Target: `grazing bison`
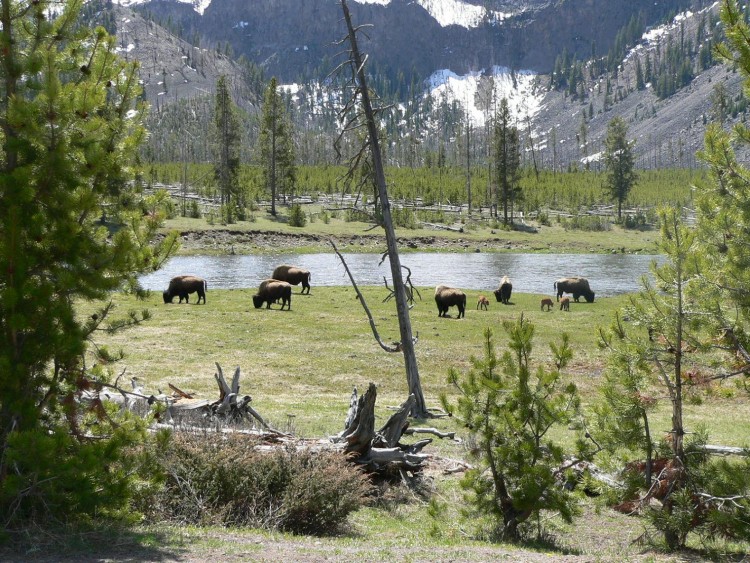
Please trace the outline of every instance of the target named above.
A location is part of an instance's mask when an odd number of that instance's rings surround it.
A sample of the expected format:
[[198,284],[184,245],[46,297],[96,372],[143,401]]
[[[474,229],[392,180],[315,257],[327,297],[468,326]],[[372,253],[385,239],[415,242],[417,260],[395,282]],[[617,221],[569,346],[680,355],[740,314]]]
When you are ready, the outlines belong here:
[[184,300],[189,304],[189,294],[197,291],[199,305],[202,298],[204,305],[206,301],[207,284],[205,280],[199,277],[186,275],[187,276],[178,276],[171,279],[168,288],[163,293],[163,297],[164,303],[172,303],[175,296],[179,296],[179,304]]
[[497,301],[504,304],[508,304],[511,296],[512,289],[512,285],[510,280],[508,276],[504,276],[501,280],[499,288],[493,291]]
[[477,302],[477,309],[480,309],[480,307],[485,310],[488,310],[489,300],[484,295],[480,295]]
[[571,293],[575,302],[579,302],[579,297],[583,296],[588,303],[593,303],[595,294],[590,288],[588,280],[582,277],[572,277],[570,278],[563,278],[559,279],[554,283],[554,287],[557,293],[557,299],[559,300],[563,293]]
[[271,304],[281,299],[282,303],[281,310],[286,306],[289,311],[291,307],[291,301],[292,287],[288,282],[272,279],[262,281],[259,287],[258,293],[252,297],[254,306],[256,309],[261,307],[266,302],[266,309],[270,309]]
[[450,306],[455,306],[458,308],[458,314],[457,318],[465,317],[466,297],[463,291],[442,285],[438,285],[435,290],[435,299],[439,312],[439,316],[446,317]]
[[272,274],[271,278],[277,280],[284,281],[292,285],[302,284],[302,289],[301,294],[308,293],[310,292],[310,286],[309,281],[311,276],[308,270],[288,265],[280,265],[275,268]]
[[554,304],[551,298],[543,298],[541,301],[541,310],[543,311],[546,305],[548,311],[550,311]]
[[570,298],[566,296],[565,296],[560,299],[560,310],[563,311],[569,311],[570,309]]

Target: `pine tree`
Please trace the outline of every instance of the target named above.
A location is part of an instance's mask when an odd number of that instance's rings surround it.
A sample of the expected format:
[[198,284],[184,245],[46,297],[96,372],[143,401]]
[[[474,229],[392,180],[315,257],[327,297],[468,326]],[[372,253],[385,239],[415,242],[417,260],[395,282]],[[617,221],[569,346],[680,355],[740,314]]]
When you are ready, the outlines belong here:
[[279,191],[285,190],[284,193],[293,190],[296,180],[295,153],[290,120],[284,106],[282,98],[278,91],[278,84],[275,76],[270,81],[265,93],[261,121],[261,130],[259,138],[261,163],[262,167],[264,184],[271,196],[271,214],[276,216],[276,201]]
[[511,118],[507,98],[502,98],[500,105],[500,109],[495,121],[494,142],[495,172],[499,194],[495,194],[495,207],[497,211],[498,198],[502,199],[503,211],[503,224],[508,225],[510,221],[509,214],[509,208],[514,196],[514,191],[518,184],[520,168],[520,147],[519,136],[517,128],[511,124]]
[[[136,64],[126,64],[118,58],[115,39],[102,28],[90,29],[77,23],[82,1],[70,0],[56,16],[51,3],[43,0],[31,3],[0,0],[0,125],[2,129],[0,165],[0,508],[4,526],[13,526],[27,518],[51,515],[63,521],[74,520],[78,513],[92,515],[123,508],[133,476],[124,450],[140,437],[133,424],[112,424],[117,414],[106,415],[100,403],[87,407],[78,400],[84,389],[96,389],[107,381],[105,366],[117,358],[102,348],[86,347],[96,333],[112,323],[110,303],[84,319],[79,315],[78,304],[106,299],[111,291],[137,287],[136,274],[155,268],[164,257],[163,248],[152,248],[149,241],[161,222],[162,214],[144,212],[134,178],[138,145],[144,140]],[[85,433],[78,425],[85,415],[92,424]],[[135,312],[123,326],[145,318]],[[87,350],[96,357],[94,366],[86,363]],[[174,244],[174,234],[164,244]]]
[[622,204],[627,198],[630,191],[637,181],[637,176],[634,170],[633,142],[627,141],[627,125],[622,118],[616,117],[610,121],[605,142],[604,160],[607,171],[607,181],[606,186],[611,198],[617,202],[618,210],[618,220],[622,220]]
[[221,205],[223,219],[228,223],[234,222],[236,209],[243,215],[246,202],[244,193],[239,184],[240,154],[240,145],[241,141],[240,124],[235,104],[231,98],[226,76],[222,75],[217,79],[214,112],[214,123],[216,139],[214,163],[214,174],[219,187]]
[[[451,404],[443,394],[441,400],[445,409],[467,428],[472,437],[477,465],[466,474],[460,485],[469,492],[466,500],[478,514],[492,518],[495,523],[495,532],[501,539],[514,540],[521,538],[524,523],[532,521],[543,510],[554,510],[569,523],[575,514],[575,502],[572,495],[557,483],[556,472],[563,462],[564,450],[548,436],[552,428],[566,428],[577,415],[580,402],[575,384],[565,384],[561,372],[573,356],[567,335],[563,334],[561,345],[550,345],[554,364],[549,368],[532,369],[534,325],[522,317],[517,321],[504,321],[503,326],[509,337],[508,349],[500,359],[496,356],[491,329],[486,329],[484,335],[484,359],[472,358],[472,369],[463,377],[451,368],[448,382],[457,389],[459,396],[456,404]],[[583,439],[577,442],[577,457],[584,460],[591,452]]]

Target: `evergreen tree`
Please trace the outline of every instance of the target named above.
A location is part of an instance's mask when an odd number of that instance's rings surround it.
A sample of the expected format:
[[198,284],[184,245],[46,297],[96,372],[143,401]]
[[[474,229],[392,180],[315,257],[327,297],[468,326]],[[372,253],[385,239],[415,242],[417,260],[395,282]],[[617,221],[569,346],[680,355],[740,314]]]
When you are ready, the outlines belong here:
[[[531,364],[533,347],[534,325],[522,317],[517,321],[505,321],[503,325],[509,337],[508,349],[500,359],[496,356],[491,329],[484,330],[484,359],[472,358],[472,368],[463,378],[451,368],[448,381],[460,392],[457,404],[450,404],[443,394],[441,398],[444,408],[468,429],[476,445],[472,450],[479,463],[462,478],[461,486],[469,492],[468,502],[478,514],[492,518],[497,536],[508,541],[521,538],[524,523],[531,522],[543,510],[557,511],[564,520],[571,521],[575,513],[574,496],[557,482],[556,472],[564,460],[564,450],[548,436],[552,428],[565,428],[577,414],[580,402],[575,385],[563,383],[562,371],[572,357],[567,335],[563,334],[561,345],[550,345],[554,364],[548,370],[540,367],[534,371]],[[585,441],[577,441],[578,457],[584,460],[589,454]]]
[[639,57],[636,60],[636,87],[639,91],[645,89],[645,85],[642,66]]
[[637,181],[637,176],[634,170],[633,142],[627,140],[627,125],[621,117],[615,117],[610,121],[605,142],[604,160],[607,173],[607,181],[606,186],[611,198],[617,202],[618,210],[618,220],[622,220],[622,204],[627,198],[630,191]]
[[518,129],[511,124],[511,118],[507,98],[502,98],[500,105],[500,109],[495,121],[494,141],[495,171],[498,189],[495,194],[495,210],[497,214],[498,196],[502,199],[503,211],[503,224],[508,225],[510,221],[509,214],[509,208],[515,194],[514,190],[517,188],[520,175],[520,145]]
[[[33,518],[36,525],[46,516],[68,522],[83,514],[98,517],[124,508],[135,475],[126,449],[143,436],[137,423],[118,424],[119,414],[107,412],[100,402],[81,403],[83,390],[95,390],[108,381],[106,366],[118,358],[103,349],[87,345],[97,331],[138,322],[145,317],[134,312],[128,320],[111,325],[111,303],[84,317],[78,313],[82,303],[107,299],[110,292],[127,287],[137,289],[137,274],[153,269],[164,259],[163,249],[148,244],[162,220],[157,208],[142,207],[135,177],[136,151],[144,136],[136,65],[118,59],[116,40],[102,28],[91,29],[77,24],[82,0],[71,0],[57,13],[58,4],[43,0],[32,2],[0,1],[0,120],[1,134],[0,177],[0,508],[5,528]],[[87,362],[86,351],[95,356],[93,366]],[[174,245],[174,234],[164,244]],[[87,428],[78,427],[86,416]]]
[[[684,547],[690,533],[697,533],[704,537],[747,540],[750,536],[750,527],[746,515],[750,507],[750,460],[733,463],[711,461],[704,448],[709,434],[702,428],[686,428],[686,391],[697,376],[713,362],[704,353],[714,354],[717,342],[713,330],[704,330],[712,323],[706,323],[718,303],[710,265],[705,262],[706,252],[699,243],[696,231],[682,224],[677,209],[660,211],[660,251],[669,259],[665,265],[653,268],[655,284],[644,278],[644,289],[624,311],[634,329],[626,330],[618,318],[609,335],[604,333],[603,342],[611,352],[604,389],[605,404],[598,410],[604,433],[597,441],[609,445],[612,451],[623,449],[645,454],[646,479],[638,484],[644,496],[638,502],[645,506],[652,497],[658,500],[646,513],[653,524],[663,535],[666,545],[672,550]],[[660,397],[666,397],[672,409],[668,443],[653,438],[649,416]],[[666,462],[659,476],[660,486],[654,486],[651,480],[653,453],[657,451]],[[733,332],[725,327],[725,337]]]
[[276,201],[279,191],[287,192],[293,190],[296,180],[295,152],[292,136],[291,124],[281,96],[278,91],[278,84],[275,76],[270,81],[265,93],[261,121],[261,130],[259,138],[261,163],[265,188],[271,193],[271,214],[276,216]]
[[214,163],[214,173],[219,189],[223,220],[230,224],[235,220],[235,210],[239,210],[240,214],[244,216],[245,200],[244,192],[239,184],[240,152],[241,135],[240,130],[240,123],[235,105],[230,94],[226,76],[222,75],[217,79],[214,113],[214,121],[216,140]]

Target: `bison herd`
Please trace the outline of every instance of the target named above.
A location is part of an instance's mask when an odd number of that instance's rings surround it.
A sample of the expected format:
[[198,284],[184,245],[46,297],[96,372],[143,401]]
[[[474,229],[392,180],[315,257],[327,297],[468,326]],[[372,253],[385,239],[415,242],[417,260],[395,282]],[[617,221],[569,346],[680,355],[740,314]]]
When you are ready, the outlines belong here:
[[[301,294],[310,293],[310,271],[290,265],[281,265],[275,268],[270,278],[262,281],[259,286],[258,291],[252,298],[255,309],[260,308],[265,304],[268,309],[272,303],[281,302],[281,309],[291,310],[291,286],[302,284]],[[185,302],[189,304],[189,294],[197,292],[199,304],[201,300],[206,303],[207,282],[203,279],[195,276],[177,276],[171,279],[168,287],[163,293],[164,304],[173,303],[174,297],[179,297],[179,303]]]
[[[570,297],[563,296],[564,292],[572,294],[574,302],[579,302],[579,298],[583,297],[589,304],[594,301],[594,293],[590,288],[588,280],[582,277],[559,278],[552,286],[557,293],[557,299],[560,303],[560,310],[570,311]],[[452,306],[456,306],[458,311],[457,319],[465,316],[466,296],[462,290],[442,285],[438,285],[435,290],[435,300],[440,317],[447,317],[448,309]],[[501,280],[498,288],[493,291],[497,301],[507,305],[510,301],[512,289],[512,284],[508,276],[504,276]],[[541,300],[541,311],[549,311],[555,306],[551,298],[547,297]],[[489,301],[484,295],[480,295],[477,302],[477,309],[488,310]]]
[[[257,292],[252,298],[255,309],[261,308],[265,304],[268,309],[272,303],[281,302],[281,309],[291,310],[292,285],[302,285],[301,294],[310,293],[310,271],[290,265],[280,265],[274,269],[271,277],[261,282]],[[175,297],[179,297],[179,303],[189,303],[189,295],[196,292],[198,297],[197,303],[206,303],[207,282],[199,277],[186,275],[172,278],[167,289],[163,293],[164,303],[172,303]],[[561,310],[570,311],[570,297],[562,296],[567,293],[572,295],[574,302],[578,302],[581,296],[590,304],[594,301],[594,294],[587,279],[582,277],[571,277],[556,280],[553,285]],[[439,284],[435,289],[435,300],[440,317],[447,317],[449,308],[455,306],[458,311],[457,318],[464,318],[467,300],[466,294],[462,290]],[[512,284],[507,275],[501,279],[498,289],[493,291],[497,301],[506,305],[510,304]],[[484,295],[480,295],[477,304],[477,309],[487,310],[490,302]],[[549,297],[541,299],[541,310],[551,310],[555,305]]]

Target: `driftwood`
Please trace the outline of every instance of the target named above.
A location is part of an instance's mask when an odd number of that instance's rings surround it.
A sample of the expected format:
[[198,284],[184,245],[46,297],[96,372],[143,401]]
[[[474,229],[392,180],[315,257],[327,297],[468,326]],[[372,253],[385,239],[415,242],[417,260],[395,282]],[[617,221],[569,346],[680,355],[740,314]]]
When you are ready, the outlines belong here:
[[444,439],[455,439],[455,432],[442,432],[435,428],[407,428],[404,432],[404,434],[409,435],[417,434],[418,433],[435,435],[436,437]]
[[[379,430],[375,431],[375,415],[374,411],[377,394],[377,389],[374,383],[370,383],[366,392],[358,398],[356,387],[353,391],[344,430],[338,435],[331,438],[334,443],[343,443],[345,452],[353,462],[363,465],[369,471],[387,476],[399,476],[403,478],[421,470],[430,456],[421,452],[423,448],[432,442],[431,437],[412,444],[401,443],[401,438],[409,433],[409,414],[416,398],[412,395],[404,402]],[[434,429],[415,429],[439,435],[440,432]]]
[[449,231],[463,233],[464,231],[463,227],[458,227],[458,228],[445,225],[426,222],[421,222],[421,224],[435,229],[447,230]]

